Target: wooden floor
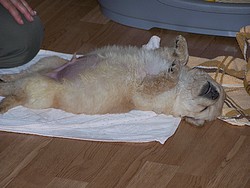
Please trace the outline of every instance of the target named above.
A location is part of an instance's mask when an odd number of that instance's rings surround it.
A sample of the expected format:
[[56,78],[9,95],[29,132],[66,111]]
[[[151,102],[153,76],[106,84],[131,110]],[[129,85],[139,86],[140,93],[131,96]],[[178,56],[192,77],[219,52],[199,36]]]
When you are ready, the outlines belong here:
[[[141,144],[135,143],[113,143],[95,142],[45,137],[4,132],[0,132],[0,187],[15,187],[34,188],[38,187],[63,188],[76,188],[80,187],[95,188],[121,188],[125,187],[134,188],[159,188],[164,187],[173,188],[214,187],[245,188],[250,187],[250,127],[235,127],[216,119],[216,121],[207,123],[203,128],[197,128],[182,121],[177,131],[164,145],[154,142]],[[102,16],[96,0],[27,0],[38,12],[45,25],[45,36],[43,48],[56,51],[70,53],[84,53],[94,48],[109,44],[134,45],[139,46],[147,42],[150,37],[156,34],[162,38],[162,45],[168,45],[176,35],[181,34],[188,40],[190,55],[202,57],[211,58],[221,55],[231,55],[237,57],[242,57],[235,38],[216,37],[192,34],[159,29],[153,29],[148,31],[127,27],[113,22]]]

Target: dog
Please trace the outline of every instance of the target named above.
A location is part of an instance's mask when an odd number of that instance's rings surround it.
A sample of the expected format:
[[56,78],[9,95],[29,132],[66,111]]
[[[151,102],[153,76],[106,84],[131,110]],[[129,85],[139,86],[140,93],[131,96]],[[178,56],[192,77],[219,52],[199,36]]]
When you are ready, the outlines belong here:
[[200,70],[186,66],[189,57],[187,43],[184,37],[177,36],[173,47],[163,47],[153,50],[149,50],[142,48],[131,46],[106,46],[95,50],[83,56],[76,58],[75,56],[69,61],[56,56],[46,57],[40,60],[26,70],[17,74],[3,75],[0,76],[0,95],[5,97],[0,103],[0,113],[4,113],[15,106],[22,105],[26,107],[35,109],[54,108],[77,114],[92,114],[123,113],[134,109],[148,111],[153,111],[159,114],[165,114],[183,118],[188,122],[198,126],[202,125],[207,121],[215,120],[221,113],[225,97],[225,93],[221,85],[217,83],[206,73]]

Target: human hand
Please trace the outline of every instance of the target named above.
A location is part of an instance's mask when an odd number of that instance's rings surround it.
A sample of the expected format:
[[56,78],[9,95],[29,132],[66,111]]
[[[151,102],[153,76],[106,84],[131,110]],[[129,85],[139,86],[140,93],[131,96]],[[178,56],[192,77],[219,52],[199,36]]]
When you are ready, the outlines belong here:
[[26,19],[31,22],[35,19],[32,17],[36,15],[36,13],[29,5],[25,0],[0,0],[0,4],[1,4],[6,8],[16,21],[19,24],[24,24],[24,23],[20,14],[20,13],[23,14]]

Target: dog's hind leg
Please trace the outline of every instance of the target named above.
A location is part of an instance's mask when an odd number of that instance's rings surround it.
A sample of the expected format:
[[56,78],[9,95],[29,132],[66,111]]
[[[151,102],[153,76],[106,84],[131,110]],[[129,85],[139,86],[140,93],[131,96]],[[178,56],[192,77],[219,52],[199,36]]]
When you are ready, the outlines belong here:
[[12,90],[13,86],[13,82],[5,82],[1,81],[0,84],[0,96],[4,96],[4,97],[12,94],[13,88]]
[[19,89],[14,92],[13,88],[15,88],[13,82],[5,83],[1,82],[3,83],[0,83],[0,96],[4,96],[5,97],[0,103],[0,114],[3,113],[16,106],[21,105],[25,102],[25,98],[26,98],[23,92]]
[[17,106],[22,105],[25,99],[25,97],[24,96],[10,95],[6,97],[0,102],[0,114],[7,112],[8,110],[12,108]]
[[69,62],[65,59],[61,58],[57,56],[48,56],[50,57],[45,57],[40,59],[39,61],[27,68],[27,69],[20,72],[19,73],[9,74],[0,75],[0,82],[7,82],[17,80],[27,76],[28,75],[38,72],[41,73],[46,73],[60,66],[61,66],[67,62]]

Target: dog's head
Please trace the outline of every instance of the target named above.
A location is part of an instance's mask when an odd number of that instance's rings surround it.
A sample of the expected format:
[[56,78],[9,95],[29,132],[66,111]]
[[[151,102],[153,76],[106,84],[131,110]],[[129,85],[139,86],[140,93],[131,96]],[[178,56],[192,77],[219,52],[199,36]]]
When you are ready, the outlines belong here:
[[180,79],[177,87],[179,92],[176,99],[176,103],[174,107],[174,111],[178,113],[179,116],[184,117],[187,122],[197,125],[203,125],[205,121],[210,121],[215,119],[221,114],[223,105],[225,98],[225,93],[221,85],[216,82],[210,77],[207,73],[197,69],[190,69],[184,66],[180,75]]

